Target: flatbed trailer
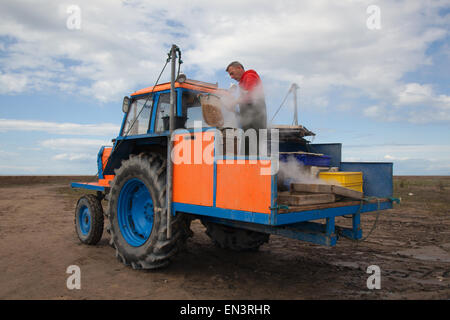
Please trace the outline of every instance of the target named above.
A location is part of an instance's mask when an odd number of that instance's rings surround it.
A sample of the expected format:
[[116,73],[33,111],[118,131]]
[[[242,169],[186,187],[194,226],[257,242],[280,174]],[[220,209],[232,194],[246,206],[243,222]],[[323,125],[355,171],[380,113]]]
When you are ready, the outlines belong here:
[[[368,162],[341,162],[341,143],[333,144],[311,144],[308,148],[330,155],[332,165],[342,171],[358,171],[363,173],[363,188],[365,197],[361,200],[346,199],[332,203],[297,206],[280,205],[277,200],[278,192],[277,173],[270,175],[261,175],[261,170],[273,166],[273,159],[236,156],[215,156],[213,163],[194,164],[193,154],[190,164],[181,163],[175,158],[173,182],[173,216],[186,213],[192,217],[237,228],[278,235],[328,246],[334,246],[340,236],[356,240],[362,239],[363,233],[361,227],[361,215],[365,213],[390,209],[397,200],[393,198],[392,163]],[[175,143],[184,143],[193,144],[196,138],[202,141],[214,141],[214,127],[198,131],[192,130],[183,130],[181,134],[175,134]],[[107,194],[114,175],[110,175],[109,183],[102,179],[96,183],[71,183],[72,188],[82,188]],[[336,227],[335,218],[340,216],[352,217],[352,228]],[[124,141],[120,148],[127,149],[127,141],[135,141],[136,137],[119,137],[117,141]],[[139,138],[141,146],[151,142],[155,135]],[[279,145],[282,150],[299,149],[292,144]],[[99,167],[100,177],[104,177],[103,168]],[[99,165],[103,162],[99,152]],[[167,138],[169,133],[158,135]],[[209,146],[205,144],[202,151]]]

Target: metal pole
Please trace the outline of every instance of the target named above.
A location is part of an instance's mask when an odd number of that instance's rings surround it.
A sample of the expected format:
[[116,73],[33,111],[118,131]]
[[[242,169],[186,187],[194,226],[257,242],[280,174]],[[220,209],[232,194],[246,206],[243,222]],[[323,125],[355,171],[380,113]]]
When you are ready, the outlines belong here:
[[167,198],[167,239],[170,239],[172,235],[171,221],[172,219],[172,197],[173,175],[173,163],[171,157],[173,146],[172,138],[172,134],[174,130],[175,123],[174,114],[176,97],[175,92],[176,53],[177,46],[172,44],[171,53],[171,80],[170,103],[169,135],[168,140],[168,149],[167,186],[166,192]]
[[297,89],[300,87],[295,83],[293,83],[291,88],[292,88],[294,100],[294,125],[298,126],[298,118],[297,101]]

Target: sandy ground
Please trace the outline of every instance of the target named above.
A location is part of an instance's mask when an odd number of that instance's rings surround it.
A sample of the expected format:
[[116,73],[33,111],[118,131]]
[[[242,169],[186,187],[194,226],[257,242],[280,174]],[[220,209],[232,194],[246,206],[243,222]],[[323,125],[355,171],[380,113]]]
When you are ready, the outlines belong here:
[[[193,222],[194,237],[188,240],[186,250],[180,253],[169,267],[155,271],[135,271],[116,260],[113,248],[108,245],[109,235],[105,232],[98,246],[81,245],[75,233],[73,220],[74,210],[79,193],[68,188],[68,178],[19,181],[12,183],[0,178],[0,299],[294,299],[450,299],[450,177],[423,179],[413,176],[395,179],[396,195],[403,197],[403,203],[392,210],[382,212],[375,230],[367,241],[361,243],[340,238],[336,247],[329,248],[275,236],[257,252],[238,253],[216,248],[204,232],[204,228],[198,220]],[[65,284],[69,275],[65,272],[69,265],[78,265],[81,271],[81,290],[69,290]],[[381,290],[367,289],[367,268],[371,265],[378,265],[381,271]],[[375,213],[363,215],[363,226],[367,232],[375,221]],[[343,217],[336,224],[349,223]]]

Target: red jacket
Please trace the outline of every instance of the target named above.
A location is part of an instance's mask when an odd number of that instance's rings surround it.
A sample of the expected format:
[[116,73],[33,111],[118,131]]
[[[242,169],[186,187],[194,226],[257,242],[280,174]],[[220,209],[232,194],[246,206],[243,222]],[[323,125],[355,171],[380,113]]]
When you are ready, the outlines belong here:
[[239,82],[240,90],[241,88],[240,107],[240,124],[242,129],[246,130],[251,128],[257,130],[266,128],[267,124],[266,107],[262,83],[258,74],[253,70],[246,70],[243,74]]
[[239,82],[239,85],[241,89],[241,98],[244,103],[253,103],[257,100],[264,99],[263,89],[261,80],[258,74],[253,70],[246,70],[243,74]]
[[239,86],[244,90],[251,92],[256,86],[261,84],[261,80],[258,74],[253,70],[248,70],[243,73],[243,74],[239,82]]

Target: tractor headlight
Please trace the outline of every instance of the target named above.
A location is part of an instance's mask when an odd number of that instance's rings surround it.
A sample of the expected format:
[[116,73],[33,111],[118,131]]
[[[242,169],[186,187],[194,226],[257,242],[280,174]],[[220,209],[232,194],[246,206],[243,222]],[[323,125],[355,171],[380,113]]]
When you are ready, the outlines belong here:
[[176,80],[177,82],[181,84],[185,82],[187,78],[185,74],[181,73],[182,74],[179,74]]

